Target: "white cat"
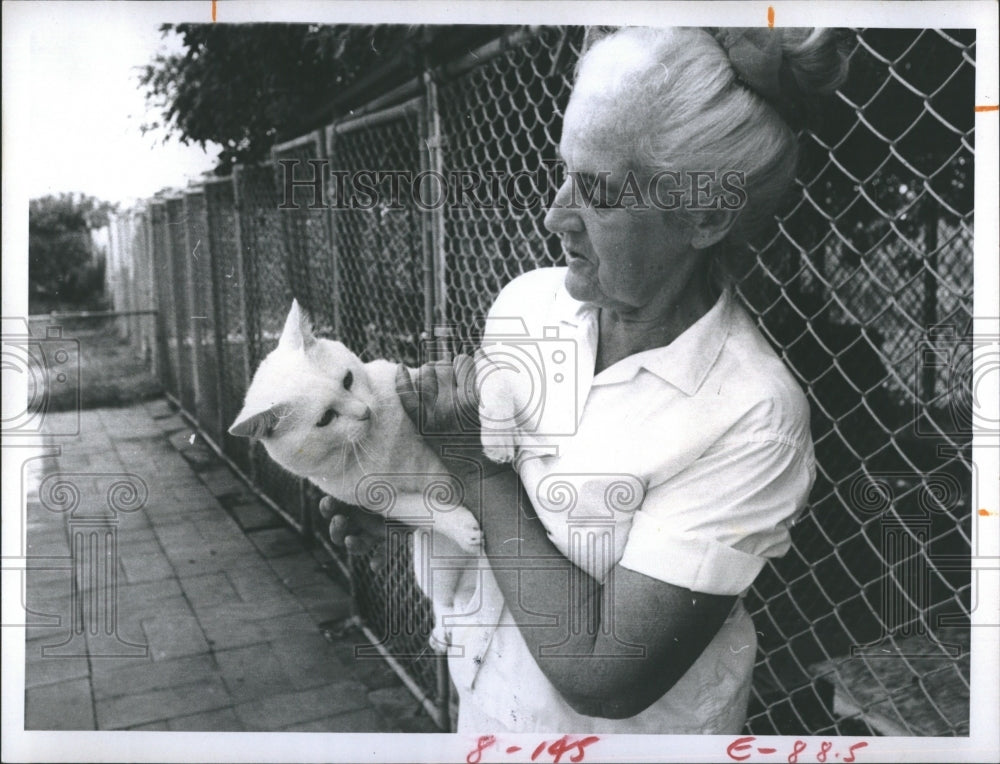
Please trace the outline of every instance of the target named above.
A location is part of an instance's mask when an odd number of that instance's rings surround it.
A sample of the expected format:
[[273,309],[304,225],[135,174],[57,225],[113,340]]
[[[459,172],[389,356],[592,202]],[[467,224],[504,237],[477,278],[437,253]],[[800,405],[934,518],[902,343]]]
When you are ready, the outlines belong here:
[[[461,494],[439,458],[420,436],[399,402],[394,381],[397,365],[383,359],[364,364],[340,342],[315,337],[309,320],[294,300],[277,347],[261,362],[247,391],[244,406],[229,430],[231,435],[260,439],[271,458],[293,474],[307,478],[326,493],[342,501],[429,530],[433,556],[459,557],[478,553],[482,538],[481,528],[471,512],[454,501]],[[436,622],[431,643],[440,650],[448,643],[443,617],[451,612],[460,569],[438,571],[430,582],[426,567],[429,555],[421,543],[427,535],[415,537],[416,580],[432,601]]]

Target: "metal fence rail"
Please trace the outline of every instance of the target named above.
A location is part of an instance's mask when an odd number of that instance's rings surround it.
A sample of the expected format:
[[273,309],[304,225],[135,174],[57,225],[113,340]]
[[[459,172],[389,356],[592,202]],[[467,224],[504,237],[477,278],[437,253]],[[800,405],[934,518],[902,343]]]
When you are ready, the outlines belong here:
[[[756,734],[968,734],[970,581],[969,564],[973,496],[971,366],[974,33],[957,31],[861,30],[850,33],[852,73],[821,126],[804,134],[799,199],[754,245],[737,291],[809,395],[819,474],[807,513],[795,528],[790,554],[766,567],[746,598],[760,636],[748,730]],[[293,295],[310,311],[320,334],[341,339],[365,360],[384,357],[416,364],[422,340],[441,340],[468,349],[493,298],[504,284],[527,269],[560,262],[559,243],[543,229],[544,204],[525,209],[445,205],[429,209],[414,204],[415,189],[401,188],[400,203],[348,209],[314,206],[313,187],[284,184],[338,171],[532,171],[554,155],[583,31],[572,27],[519,30],[448,66],[415,74],[414,83],[376,98],[377,107],[275,148],[272,161],[140,207],[115,220],[111,242],[116,309],[159,308],[156,338],[131,323],[126,330],[137,347],[156,347],[157,370],[170,395],[301,533],[322,535],[315,492],[224,431],[237,413],[252,370],[275,344]],[[443,662],[423,654],[430,616],[404,561],[376,576],[362,560],[340,561],[351,572],[358,616],[443,725],[448,717]],[[549,189],[521,187],[543,200]]]

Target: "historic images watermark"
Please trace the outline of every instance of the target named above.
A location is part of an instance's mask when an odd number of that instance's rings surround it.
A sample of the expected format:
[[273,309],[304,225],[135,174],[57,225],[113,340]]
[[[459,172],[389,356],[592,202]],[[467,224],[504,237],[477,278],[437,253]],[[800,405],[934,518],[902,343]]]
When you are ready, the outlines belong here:
[[[414,208],[424,211],[446,208],[536,210],[550,207],[565,179],[571,180],[563,206],[572,209],[587,207],[638,210],[739,210],[746,204],[745,173],[741,171],[695,170],[661,170],[651,174],[640,174],[630,170],[616,178],[611,171],[579,172],[565,170],[559,160],[542,160],[536,169],[510,172],[458,170],[443,172],[432,170],[339,170],[332,167],[329,159],[278,159],[282,171],[282,197],[279,209],[385,210],[400,211]],[[309,203],[303,204],[303,196],[295,191],[308,192]]]

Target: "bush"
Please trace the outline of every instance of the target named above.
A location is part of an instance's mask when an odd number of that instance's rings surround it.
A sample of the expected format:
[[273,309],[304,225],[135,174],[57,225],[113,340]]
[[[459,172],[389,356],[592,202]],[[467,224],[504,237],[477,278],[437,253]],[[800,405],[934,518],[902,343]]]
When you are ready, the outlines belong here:
[[109,305],[104,293],[105,265],[103,252],[96,250],[90,232],[106,225],[113,206],[90,197],[64,194],[57,197],[49,196],[31,201],[29,207],[29,312],[34,314],[60,310],[102,310]]

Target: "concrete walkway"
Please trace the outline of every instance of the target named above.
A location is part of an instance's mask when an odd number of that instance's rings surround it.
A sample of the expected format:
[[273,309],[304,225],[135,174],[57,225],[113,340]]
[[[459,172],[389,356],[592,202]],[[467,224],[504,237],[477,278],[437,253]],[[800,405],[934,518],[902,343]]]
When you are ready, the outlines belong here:
[[[26,647],[25,729],[34,730],[120,730],[439,731],[383,660],[355,659],[353,646],[366,643],[355,629],[333,636],[319,625],[340,622],[350,615],[350,597],[331,575],[333,564],[321,548],[310,549],[213,456],[208,460],[189,426],[162,400],[129,408],[84,411],[80,416],[80,435],[51,437],[62,455],[44,459],[27,489],[28,556],[46,568],[27,573],[28,629]],[[108,512],[108,491],[119,490],[116,503],[129,509],[129,489],[113,486],[123,472],[136,476],[149,492],[144,507],[136,511]],[[75,558],[90,561],[77,574],[79,599],[74,599],[70,549],[73,537],[82,541]],[[73,429],[72,414],[48,415],[47,424],[53,433]],[[74,490],[80,495],[75,510],[69,498]],[[72,488],[59,488],[55,473]],[[102,545],[117,536],[117,547]]]

